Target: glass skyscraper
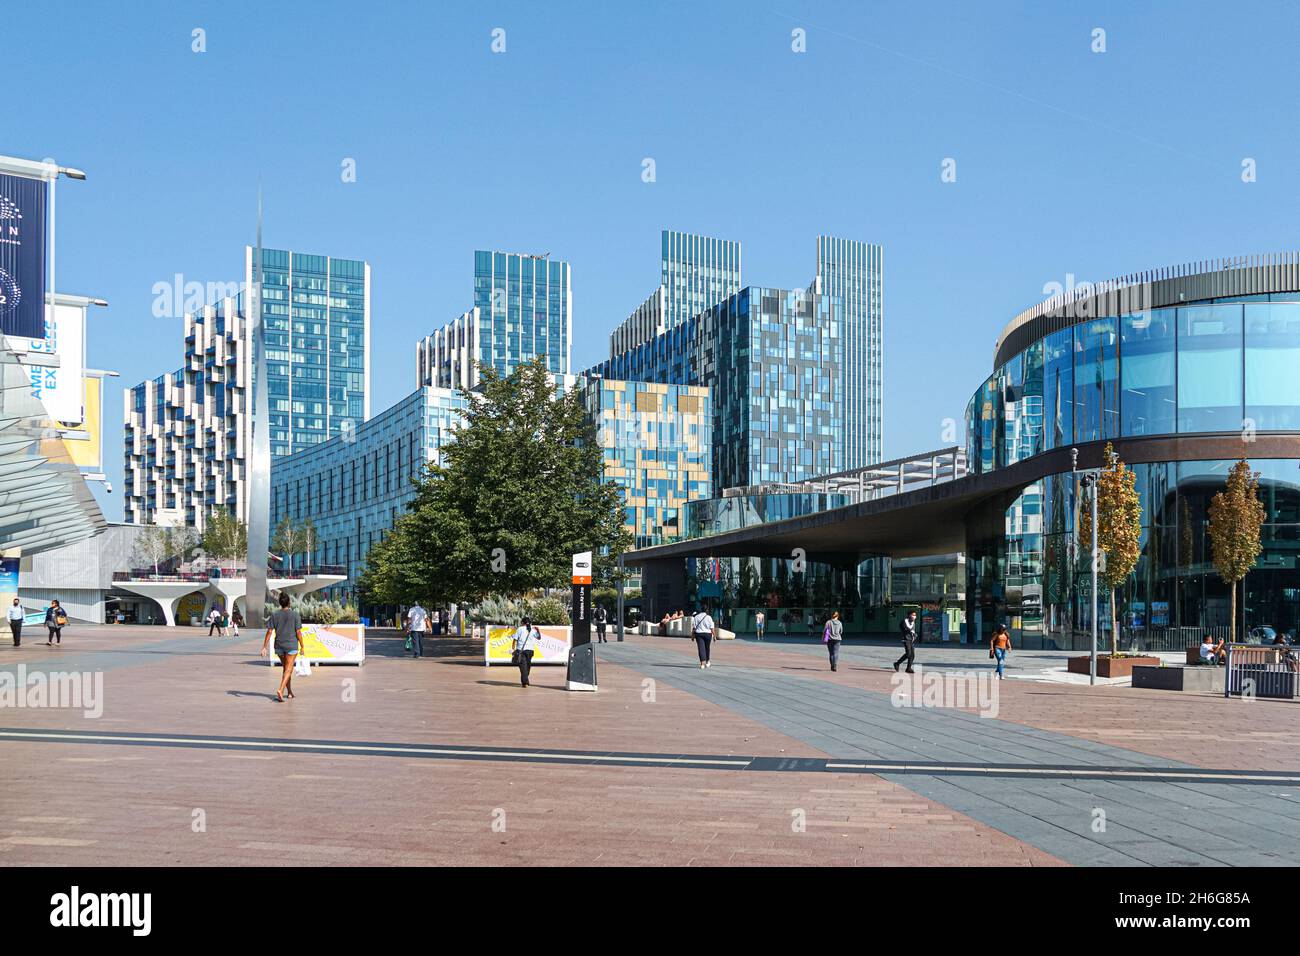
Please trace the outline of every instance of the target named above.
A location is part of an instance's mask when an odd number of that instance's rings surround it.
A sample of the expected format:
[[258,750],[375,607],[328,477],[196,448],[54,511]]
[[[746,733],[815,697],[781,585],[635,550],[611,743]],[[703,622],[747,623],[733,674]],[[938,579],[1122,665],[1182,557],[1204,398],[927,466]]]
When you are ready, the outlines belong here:
[[665,293],[664,314],[666,328],[672,328],[727,298],[741,289],[741,244],[737,241],[664,230],[661,235],[661,284]]
[[611,358],[689,320],[694,316],[722,301],[742,288],[741,247],[740,242],[665,230],[661,234],[660,283],[646,300],[611,333]]
[[817,244],[817,278],[820,292],[839,300],[842,305],[842,332],[844,339],[844,469],[853,469],[882,461],[883,373],[882,319],[883,311],[882,270],[883,251],[880,245],[820,235]]
[[747,287],[702,313],[604,362],[596,369],[604,378],[709,387],[712,404],[712,494],[731,487],[805,480],[844,469],[844,337],[839,301],[818,292]]
[[480,316],[476,359],[485,367],[492,367],[505,376],[516,366],[537,356],[545,356],[547,370],[560,376],[570,372],[572,318],[571,309],[571,273],[569,263],[543,256],[499,252],[475,251],[474,306]]
[[[370,265],[362,261],[270,249],[262,249],[262,308],[266,346],[271,448],[273,457],[288,455],[350,431],[369,418]],[[254,248],[245,247],[245,282],[249,287],[254,280]]]

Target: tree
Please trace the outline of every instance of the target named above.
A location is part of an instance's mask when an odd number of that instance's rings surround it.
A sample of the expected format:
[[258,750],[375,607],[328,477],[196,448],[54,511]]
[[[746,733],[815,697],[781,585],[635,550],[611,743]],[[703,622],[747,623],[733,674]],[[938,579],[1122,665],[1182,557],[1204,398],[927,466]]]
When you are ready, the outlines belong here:
[[286,573],[292,571],[294,555],[300,550],[300,532],[298,527],[287,514],[278,523],[272,539],[272,548],[279,553],[284,561]]
[[[1099,550],[1105,555],[1105,565],[1098,578],[1109,588],[1112,629],[1112,656],[1118,654],[1119,623],[1116,593],[1136,567],[1141,554],[1141,502],[1136,487],[1136,475],[1124,465],[1108,441],[1105,451],[1106,465],[1097,477],[1097,541]],[[1091,507],[1086,504],[1081,509],[1079,535],[1082,549],[1091,553]]]
[[307,572],[311,574],[312,561],[318,542],[317,530],[311,518],[307,516],[299,526],[299,542],[300,548],[305,554],[307,561]]
[[228,508],[217,508],[207,515],[202,541],[202,547],[205,553],[220,560],[227,559],[233,562],[247,553],[247,526]]
[[631,545],[621,493],[615,483],[602,481],[603,452],[584,409],[582,392],[574,389],[559,395],[541,360],[533,360],[504,378],[491,368],[481,367],[479,389],[462,393],[467,406],[463,424],[442,450],[442,464],[426,466],[406,515],[401,516],[381,542],[370,549],[363,581],[368,599],[382,603],[403,603],[413,598],[435,602],[452,598],[472,602],[491,594],[521,595],[533,589],[559,587],[570,583],[572,553],[594,551],[593,584],[614,584],[617,556]]
[[1231,590],[1229,643],[1235,642],[1237,584],[1254,565],[1261,551],[1261,529],[1266,517],[1265,509],[1258,496],[1259,475],[1251,472],[1247,459],[1242,458],[1231,468],[1224,491],[1216,493],[1208,509],[1208,533],[1211,544],[1213,562],[1221,577]]
[[197,532],[192,528],[184,526],[179,527],[152,525],[147,525],[138,536],[134,546],[133,561],[153,565],[155,575],[160,574],[159,565],[174,557],[185,557],[197,544]]

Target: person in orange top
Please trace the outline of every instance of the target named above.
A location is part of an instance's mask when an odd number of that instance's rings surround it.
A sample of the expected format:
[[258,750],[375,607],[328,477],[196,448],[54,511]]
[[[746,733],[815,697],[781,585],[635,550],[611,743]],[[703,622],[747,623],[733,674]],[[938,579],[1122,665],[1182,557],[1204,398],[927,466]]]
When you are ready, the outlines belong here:
[[990,644],[990,657],[996,660],[996,671],[999,679],[1004,679],[1004,668],[1007,655],[1013,646],[1006,625],[1000,624],[995,627]]

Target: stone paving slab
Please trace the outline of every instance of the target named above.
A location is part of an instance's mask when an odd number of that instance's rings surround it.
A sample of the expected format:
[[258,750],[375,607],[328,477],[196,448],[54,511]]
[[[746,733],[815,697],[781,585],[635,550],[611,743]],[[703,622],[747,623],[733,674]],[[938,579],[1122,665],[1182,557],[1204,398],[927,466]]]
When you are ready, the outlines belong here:
[[[673,684],[758,722],[780,726],[783,733],[811,742],[835,756],[904,759],[906,755],[938,760],[1119,767],[1187,767],[1191,765],[1132,750],[951,708],[904,708],[892,706],[888,693],[855,688],[837,679],[827,680],[746,664],[772,654],[767,647],[752,655],[734,649],[707,671],[690,664],[689,650],[668,640],[649,639],[599,647],[599,655]],[[938,778],[888,773],[890,779],[1075,864],[1223,865],[1230,856],[1286,865],[1300,860],[1300,847],[1292,848],[1288,834],[1300,823],[1300,795],[1295,787],[1257,787],[1227,784],[1201,784],[1189,793],[1218,797],[1217,815],[1251,820],[1251,826],[1232,829],[1231,838],[1239,841],[1235,855],[1218,840],[1203,839],[1202,827],[1143,808],[1149,791],[1135,788],[1135,782],[1110,780],[1107,794],[1124,797],[1107,811],[1111,817],[1106,834],[1092,833],[1092,807],[1103,802],[1081,781],[1017,780],[971,777]]]

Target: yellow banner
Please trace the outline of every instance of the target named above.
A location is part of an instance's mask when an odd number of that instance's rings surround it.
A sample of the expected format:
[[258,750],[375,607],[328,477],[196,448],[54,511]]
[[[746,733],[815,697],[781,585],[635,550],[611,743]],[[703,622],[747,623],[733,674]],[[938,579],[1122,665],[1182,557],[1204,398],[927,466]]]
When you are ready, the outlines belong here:
[[[538,626],[542,638],[533,645],[534,654],[532,664],[567,664],[572,641],[571,629],[563,626]],[[487,638],[485,642],[485,664],[511,664],[515,627],[489,625]]]

